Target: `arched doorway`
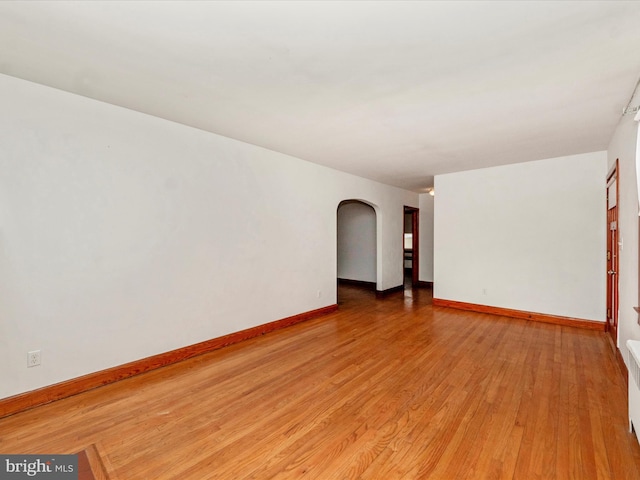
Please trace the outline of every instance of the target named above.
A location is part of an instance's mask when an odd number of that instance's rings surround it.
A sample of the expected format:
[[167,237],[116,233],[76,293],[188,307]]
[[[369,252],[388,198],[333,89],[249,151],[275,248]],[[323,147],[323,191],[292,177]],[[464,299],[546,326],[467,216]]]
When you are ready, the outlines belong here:
[[375,291],[377,283],[378,267],[377,215],[375,206],[364,201],[352,199],[343,201],[338,205],[337,212],[337,277],[338,283],[355,285]]

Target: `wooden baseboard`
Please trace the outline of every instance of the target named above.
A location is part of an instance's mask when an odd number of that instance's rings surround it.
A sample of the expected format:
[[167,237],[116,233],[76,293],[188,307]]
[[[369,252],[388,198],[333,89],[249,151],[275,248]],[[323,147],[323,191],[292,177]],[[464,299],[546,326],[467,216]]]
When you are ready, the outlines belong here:
[[629,379],[628,374],[628,370],[620,349],[616,348],[615,349],[615,357],[617,361],[618,365],[619,368],[624,380],[625,384],[628,389],[628,383]]
[[600,322],[589,320],[567,317],[524,311],[484,305],[434,298],[432,305],[490,314],[553,324],[603,331],[605,330],[606,322]]
[[433,288],[433,282],[429,281],[419,281],[417,285],[420,288]]
[[0,418],[71,396],[102,386],[194,357],[255,337],[302,322],[334,312],[338,309],[337,303],[329,306],[296,315],[188,346],[89,374],[35,390],[9,397],[0,400]]
[[[614,363],[617,367],[624,381],[627,388],[628,388],[628,372],[627,367],[623,358],[621,352],[617,347],[613,339],[610,334],[605,335],[605,336],[612,355],[614,359]],[[605,327],[605,332],[608,332],[608,323],[606,329]]]
[[338,278],[338,285],[349,285],[364,288],[368,290],[375,291],[376,289],[376,283],[374,282]]
[[383,290],[376,290],[376,297],[381,298],[383,298],[393,293],[400,292],[404,290],[404,285],[400,285],[398,286]]

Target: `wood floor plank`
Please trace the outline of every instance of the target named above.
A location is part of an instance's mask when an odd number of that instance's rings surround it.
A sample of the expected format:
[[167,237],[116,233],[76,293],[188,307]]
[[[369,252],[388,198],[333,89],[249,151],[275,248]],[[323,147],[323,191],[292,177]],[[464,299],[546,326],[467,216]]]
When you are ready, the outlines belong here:
[[176,364],[0,420],[0,450],[4,453],[71,453],[95,446],[90,452],[95,465],[101,465],[105,480],[301,479],[411,480],[416,479],[640,479],[640,445],[627,430],[626,390],[604,333],[432,306],[430,289],[405,290],[377,300],[373,293],[349,285],[340,288],[339,311]]

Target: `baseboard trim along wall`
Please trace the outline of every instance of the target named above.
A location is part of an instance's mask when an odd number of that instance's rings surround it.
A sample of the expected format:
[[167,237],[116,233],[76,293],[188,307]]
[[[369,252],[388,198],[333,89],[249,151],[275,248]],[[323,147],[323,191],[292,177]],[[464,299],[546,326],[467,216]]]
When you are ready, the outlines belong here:
[[436,306],[452,308],[515,318],[534,321],[594,330],[604,331],[607,323],[589,320],[546,314],[504,308],[449,300],[434,298],[433,305]]
[[629,379],[628,374],[628,370],[624,360],[621,352],[618,348],[614,346],[615,353],[614,354],[619,368],[625,384],[627,388],[629,387],[628,383]]
[[374,282],[365,281],[348,279],[338,278],[338,285],[350,285],[359,287],[374,291],[376,290],[376,283]]
[[400,285],[398,286],[383,290],[376,290],[376,297],[378,298],[382,298],[388,295],[393,293],[403,291],[404,289],[404,285]]
[[169,365],[265,334],[280,329],[334,312],[338,309],[337,303],[321,308],[296,315],[188,346],[89,374],[35,390],[9,397],[0,400],[0,418],[71,396],[124,379]]
[[[608,341],[607,343],[609,346],[616,363],[619,371],[624,381],[626,387],[628,388],[628,370],[624,359],[622,355],[621,349],[618,349],[611,335],[605,335]],[[608,325],[605,326],[605,331],[608,332]],[[626,346],[621,347],[626,349]]]

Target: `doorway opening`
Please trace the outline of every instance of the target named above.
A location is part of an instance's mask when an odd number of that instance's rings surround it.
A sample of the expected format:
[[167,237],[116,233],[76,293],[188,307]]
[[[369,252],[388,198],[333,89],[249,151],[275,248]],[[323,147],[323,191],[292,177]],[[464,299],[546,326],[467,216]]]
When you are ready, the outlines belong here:
[[404,227],[403,250],[404,286],[405,289],[417,288],[419,285],[419,208],[404,206]]
[[[376,291],[378,271],[377,213],[374,205],[358,200],[345,200],[338,205],[337,214],[337,285],[346,285],[373,293]],[[340,289],[338,289],[338,303],[340,303]]]

